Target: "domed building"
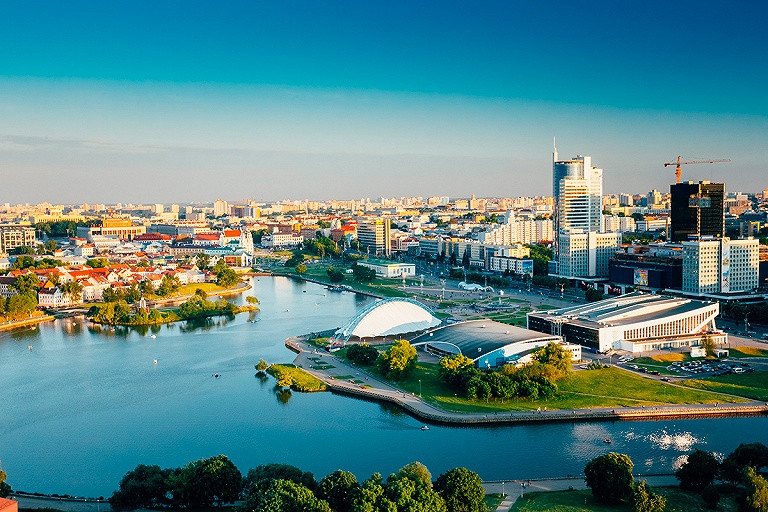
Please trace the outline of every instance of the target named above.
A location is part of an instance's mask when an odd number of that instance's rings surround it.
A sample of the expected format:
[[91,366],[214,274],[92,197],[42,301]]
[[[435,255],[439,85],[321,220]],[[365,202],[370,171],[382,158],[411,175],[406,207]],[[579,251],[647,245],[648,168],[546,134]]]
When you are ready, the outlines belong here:
[[389,336],[401,336],[411,333],[416,333],[442,325],[441,321],[435,317],[431,309],[417,301],[405,298],[389,298],[375,301],[364,308],[334,334],[332,342],[338,344],[343,344],[351,339],[358,340],[385,338]]

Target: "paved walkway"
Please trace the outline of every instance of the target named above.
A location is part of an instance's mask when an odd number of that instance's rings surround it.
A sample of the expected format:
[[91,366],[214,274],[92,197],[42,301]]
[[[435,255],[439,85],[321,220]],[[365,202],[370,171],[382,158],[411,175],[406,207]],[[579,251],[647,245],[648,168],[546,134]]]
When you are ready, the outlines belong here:
[[[409,394],[378,378],[364,369],[351,364],[327,352],[315,348],[304,341],[305,336],[286,339],[286,346],[297,353],[294,364],[323,381],[334,391],[395,403],[418,418],[438,423],[465,424],[550,422],[555,421],[568,422],[605,420],[609,421],[633,419],[656,419],[682,417],[700,417],[757,414],[768,414],[768,402],[752,402],[733,404],[693,404],[652,407],[648,406],[554,410],[539,409],[534,411],[520,411],[485,413],[462,413],[445,411],[432,406],[413,393]],[[334,368],[317,369],[329,365]]]
[[111,510],[109,503],[103,500],[83,499],[75,499],[44,497],[21,495],[11,495],[9,498],[16,500],[19,504],[19,508],[28,509],[44,509],[48,508],[68,512],[110,512]]
[[[570,478],[526,480],[490,481],[482,482],[487,494],[505,494],[506,497],[496,510],[500,512],[509,511],[519,497],[531,492],[539,492],[562,491],[571,489],[578,490],[587,489],[584,479],[574,477]],[[651,487],[670,486],[677,486],[678,482],[674,475],[650,475],[644,476],[636,475],[635,481],[646,481]]]

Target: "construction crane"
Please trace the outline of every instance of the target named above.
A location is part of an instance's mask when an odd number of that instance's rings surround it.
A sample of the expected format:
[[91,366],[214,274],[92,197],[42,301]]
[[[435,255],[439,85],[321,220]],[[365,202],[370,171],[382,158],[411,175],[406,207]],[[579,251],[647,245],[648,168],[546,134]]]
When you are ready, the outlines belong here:
[[672,166],[676,166],[675,177],[676,175],[676,183],[680,184],[681,180],[681,165],[690,164],[718,163],[723,162],[730,162],[730,159],[719,159],[701,160],[681,161],[682,156],[678,156],[676,162],[670,162],[664,163],[664,167]]

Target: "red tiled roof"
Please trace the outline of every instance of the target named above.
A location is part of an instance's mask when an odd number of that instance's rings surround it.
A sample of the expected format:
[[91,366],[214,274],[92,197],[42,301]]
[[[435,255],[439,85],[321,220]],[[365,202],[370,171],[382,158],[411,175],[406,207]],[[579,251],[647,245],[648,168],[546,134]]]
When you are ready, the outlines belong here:
[[0,498],[0,510],[7,510],[14,509],[18,510],[18,502],[11,500],[3,498]]

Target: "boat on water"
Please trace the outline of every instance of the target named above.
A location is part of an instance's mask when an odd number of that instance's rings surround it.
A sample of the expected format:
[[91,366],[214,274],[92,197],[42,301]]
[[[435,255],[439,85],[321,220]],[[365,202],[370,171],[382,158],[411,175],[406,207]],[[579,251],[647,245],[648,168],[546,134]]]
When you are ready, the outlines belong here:
[[427,425],[423,425],[421,428],[422,432],[423,431],[429,430],[429,427]]
[[607,438],[602,441],[607,444],[611,444],[612,441],[609,439]]

